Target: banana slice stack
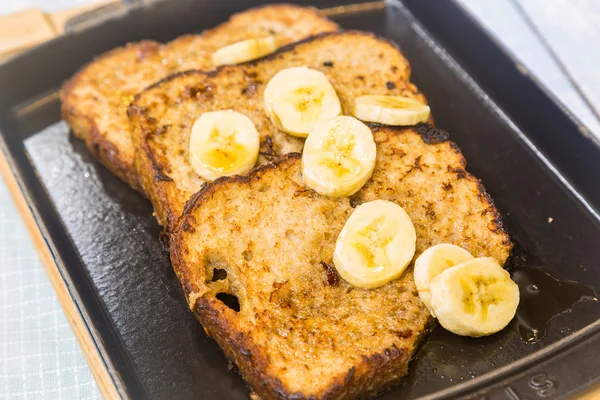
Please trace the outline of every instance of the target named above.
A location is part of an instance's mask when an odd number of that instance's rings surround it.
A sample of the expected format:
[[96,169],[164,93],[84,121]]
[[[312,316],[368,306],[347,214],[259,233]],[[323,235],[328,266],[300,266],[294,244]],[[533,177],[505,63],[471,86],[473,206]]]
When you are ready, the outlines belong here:
[[451,244],[439,244],[426,250],[416,259],[414,273],[415,283],[421,299],[444,328],[458,335],[476,337],[490,335],[503,329],[514,318],[520,298],[518,286],[494,258],[475,258],[466,250]]

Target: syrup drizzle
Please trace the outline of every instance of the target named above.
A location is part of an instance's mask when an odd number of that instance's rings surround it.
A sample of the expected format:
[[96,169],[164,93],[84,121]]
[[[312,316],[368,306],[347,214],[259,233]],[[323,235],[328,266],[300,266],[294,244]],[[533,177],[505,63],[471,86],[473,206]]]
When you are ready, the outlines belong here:
[[513,280],[518,284],[520,291],[520,302],[517,312],[518,332],[522,340],[527,343],[534,343],[545,337],[550,321],[555,317],[569,311],[574,304],[583,301],[598,301],[597,295],[592,288],[573,281],[563,280],[556,278],[538,267],[522,266],[514,269],[511,273]]

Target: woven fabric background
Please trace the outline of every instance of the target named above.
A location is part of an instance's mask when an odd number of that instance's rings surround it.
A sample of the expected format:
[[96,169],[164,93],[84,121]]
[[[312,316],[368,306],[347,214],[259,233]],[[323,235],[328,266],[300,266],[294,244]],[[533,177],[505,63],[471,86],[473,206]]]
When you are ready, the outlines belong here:
[[[0,181],[0,399],[99,399],[100,395],[94,381],[42,267],[29,237],[4,185]],[[596,108],[600,108],[600,54],[597,44],[600,37],[600,1],[592,0],[459,0],[503,43],[514,53],[531,72],[600,138],[600,123],[573,84],[573,79]],[[40,7],[48,11],[54,11],[67,7],[85,3],[87,0],[18,0],[14,1],[0,1],[0,15],[27,7]],[[552,51],[561,59],[558,64],[540,40],[540,34],[551,45]],[[573,77],[568,79],[565,70]]]
[[0,188],[0,399],[100,399],[100,395],[89,369],[42,266],[24,225],[18,214],[5,186],[1,183]]

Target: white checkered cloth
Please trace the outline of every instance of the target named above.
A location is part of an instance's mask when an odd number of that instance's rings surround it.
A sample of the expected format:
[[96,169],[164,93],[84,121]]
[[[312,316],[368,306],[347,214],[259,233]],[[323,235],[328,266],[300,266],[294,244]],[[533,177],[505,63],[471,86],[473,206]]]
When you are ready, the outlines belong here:
[[2,181],[0,185],[0,399],[100,399],[100,395],[89,369],[47,277],[24,225],[18,214]]
[[[4,186],[0,182],[0,399],[96,399],[100,396],[79,348],[39,261],[32,244]],[[591,51],[600,38],[600,1],[592,0],[461,0],[523,63],[532,72],[595,134],[600,138],[600,124],[561,70],[541,44],[512,1],[518,1],[533,20],[537,28],[550,42],[554,50],[596,106],[600,108],[600,74],[597,67],[600,63],[600,52]],[[14,2],[0,2],[0,14],[15,10],[15,7],[40,6],[50,11],[82,3],[86,0],[18,0]],[[564,24],[565,18],[572,23]]]

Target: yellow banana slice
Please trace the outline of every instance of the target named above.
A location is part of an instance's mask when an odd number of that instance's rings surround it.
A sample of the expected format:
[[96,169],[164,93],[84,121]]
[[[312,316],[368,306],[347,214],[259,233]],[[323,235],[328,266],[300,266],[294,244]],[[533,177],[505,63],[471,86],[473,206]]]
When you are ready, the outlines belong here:
[[341,104],[333,87],[324,74],[317,70],[304,67],[295,67],[279,71],[268,83],[264,92],[265,111],[274,125],[284,132],[295,136],[306,137],[320,121],[335,117],[341,114]]
[[408,126],[427,121],[430,114],[430,107],[414,99],[406,97],[396,96],[365,95],[356,98],[354,104],[354,116],[362,121],[373,122],[389,125],[398,126]]
[[426,250],[416,259],[414,269],[414,280],[421,299],[435,318],[435,315],[432,309],[430,301],[431,297],[430,290],[430,283],[433,278],[443,271],[453,266],[474,258],[468,251],[458,246],[451,244],[443,243],[431,247]]
[[219,177],[247,173],[256,163],[260,145],[259,134],[251,120],[243,114],[230,110],[222,110],[202,114],[195,122],[192,128],[189,145],[189,160],[194,171],[204,179],[213,180]]
[[360,189],[371,177],[375,167],[376,155],[376,147],[371,130],[363,123],[353,117],[345,116],[341,116],[323,121],[317,124],[306,140],[302,157],[303,178],[304,184],[324,196],[340,197],[352,195]]
[[501,330],[511,321],[515,314],[519,303],[519,290],[517,284],[513,282],[508,272],[502,268],[494,258],[476,258],[449,268],[445,270],[432,279],[430,286],[431,296],[431,305],[441,325],[446,329],[458,335],[476,337],[489,335]]
[[392,202],[384,200],[376,200],[359,205],[347,221],[337,239],[334,254],[334,264],[341,277],[349,283],[355,286],[365,288],[373,288],[381,286],[394,279],[399,278],[414,256],[416,243],[416,233],[410,218],[403,208]]
[[241,41],[223,47],[215,51],[212,56],[212,59],[215,66],[228,65],[241,63],[259,58],[267,55],[273,52],[277,49],[276,41],[273,35],[261,38],[255,38]]

